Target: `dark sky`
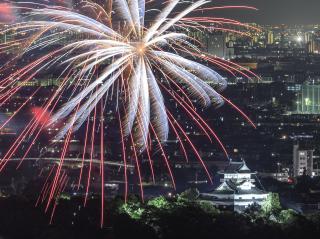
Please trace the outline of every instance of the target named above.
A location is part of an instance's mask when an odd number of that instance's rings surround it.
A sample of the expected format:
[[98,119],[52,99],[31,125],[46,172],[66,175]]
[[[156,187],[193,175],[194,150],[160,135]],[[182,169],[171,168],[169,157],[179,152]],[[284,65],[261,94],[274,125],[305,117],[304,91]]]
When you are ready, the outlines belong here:
[[[238,19],[245,22],[256,22],[262,24],[279,24],[283,23],[288,24],[307,24],[311,23],[320,24],[320,0],[211,0],[215,6],[224,5],[248,5],[257,7],[260,11],[238,10],[227,10],[213,11],[212,15],[213,14],[216,16],[226,17]],[[36,2],[51,1],[70,2],[73,0],[29,0]],[[7,1],[5,0],[0,0],[0,3]],[[11,0],[14,2],[23,0]],[[163,0],[155,0],[158,1],[165,1]]]
[[248,5],[257,7],[260,11],[252,11],[234,10],[230,11],[230,10],[219,13],[219,16],[223,16],[235,18],[239,19],[243,21],[252,22],[257,22],[263,24],[276,24],[280,23],[291,24],[297,24],[320,23],[320,0],[211,0],[216,5]]

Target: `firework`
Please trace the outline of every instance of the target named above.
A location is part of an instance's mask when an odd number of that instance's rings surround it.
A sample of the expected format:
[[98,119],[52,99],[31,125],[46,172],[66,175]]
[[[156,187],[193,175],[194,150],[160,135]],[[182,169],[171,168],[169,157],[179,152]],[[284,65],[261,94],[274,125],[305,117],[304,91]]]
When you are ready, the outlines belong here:
[[15,14],[11,5],[7,3],[0,3],[0,23],[12,23],[15,19]]
[[[255,29],[232,19],[194,16],[200,13],[227,8],[236,8],[255,9],[245,6],[207,7],[209,1],[203,0],[188,2],[180,0],[163,1],[156,10],[150,6],[154,3],[141,0],[109,0],[105,6],[89,1],[81,1],[73,8],[50,6],[33,3],[22,3],[13,7],[22,14],[20,21],[5,28],[2,33],[17,36],[12,40],[0,45],[2,51],[16,51],[17,55],[2,68],[3,72],[12,63],[35,51],[44,53],[33,61],[0,81],[0,106],[10,101],[13,95],[21,89],[21,84],[17,84],[18,80],[24,84],[46,69],[56,67],[61,70],[59,87],[37,113],[13,144],[0,162],[1,171],[20,147],[23,140],[30,139],[30,145],[25,152],[21,162],[26,158],[33,144],[48,125],[58,127],[56,122],[64,122],[59,127],[59,131],[54,140],[64,140],[63,148],[59,164],[50,173],[48,177],[53,177],[52,183],[46,182],[41,193],[41,198],[47,198],[47,210],[52,204],[54,212],[57,199],[69,180],[63,168],[72,135],[84,124],[86,129],[84,150],[78,188],[82,179],[86,148],[90,148],[89,168],[86,186],[86,196],[90,190],[91,170],[94,159],[94,147],[96,136],[95,132],[100,130],[100,145],[101,149],[100,166],[102,186],[102,220],[103,222],[104,174],[104,112],[110,108],[115,111],[115,116],[119,121],[124,169],[126,196],[128,191],[127,174],[127,150],[134,157],[142,198],[143,192],[139,156],[147,153],[153,178],[155,180],[150,152],[152,143],[156,141],[175,188],[174,177],[163,144],[168,138],[170,127],[178,141],[187,160],[186,144],[190,145],[192,150],[203,166],[210,180],[211,176],[192,142],[184,130],[184,126],[175,119],[173,114],[166,106],[163,94],[175,100],[178,105],[210,140],[214,139],[228,157],[227,151],[218,136],[196,111],[196,107],[220,107],[225,101],[241,113],[253,125],[249,118],[229,100],[220,94],[228,85],[225,79],[209,67],[197,62],[204,61],[219,67],[233,75],[240,74],[248,78],[257,76],[235,64],[202,52],[198,42],[187,34],[187,30],[208,31],[221,30],[247,35],[249,31]],[[67,92],[68,96],[62,107],[58,108],[60,98]],[[17,112],[29,103],[29,98]],[[89,117],[93,117],[93,123],[89,124]],[[247,30],[240,32],[239,27]],[[132,147],[125,147],[127,142]],[[31,97],[37,94],[38,88]]]

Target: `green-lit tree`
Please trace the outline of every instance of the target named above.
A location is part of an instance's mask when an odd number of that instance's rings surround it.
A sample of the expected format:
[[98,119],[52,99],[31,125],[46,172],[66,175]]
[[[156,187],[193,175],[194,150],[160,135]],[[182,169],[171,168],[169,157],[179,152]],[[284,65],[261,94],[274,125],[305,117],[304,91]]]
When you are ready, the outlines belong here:
[[269,217],[269,216],[273,215],[276,216],[280,213],[282,208],[280,202],[279,195],[276,193],[270,193],[267,198],[262,205],[262,209],[265,215]]
[[130,203],[123,204],[119,209],[120,213],[122,213],[126,214],[130,216],[130,218],[138,220],[139,219],[140,219],[145,210],[140,203],[136,202],[128,202]]
[[170,206],[170,204],[166,198],[162,196],[155,198],[148,201],[147,205],[153,207],[157,208],[158,209],[168,209]]
[[278,220],[279,223],[286,223],[286,224],[290,223],[295,220],[295,218],[299,215],[296,212],[291,209],[287,209],[289,210],[282,210],[279,215]]

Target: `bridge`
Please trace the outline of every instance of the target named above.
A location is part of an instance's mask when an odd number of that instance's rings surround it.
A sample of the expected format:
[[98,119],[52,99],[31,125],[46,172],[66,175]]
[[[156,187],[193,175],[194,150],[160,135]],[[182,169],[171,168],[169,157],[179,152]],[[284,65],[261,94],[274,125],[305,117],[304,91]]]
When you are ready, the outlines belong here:
[[[57,162],[57,163],[61,161],[61,158],[49,157],[43,157],[45,158],[39,157],[41,158],[26,158],[22,161],[39,161],[44,162],[42,161],[49,162]],[[124,165],[125,164],[121,162],[109,161],[104,161],[104,165],[115,166],[121,167],[125,167],[125,166],[130,169],[134,169],[135,168],[134,166],[130,164]],[[73,163],[82,163],[83,160],[79,158],[64,158],[64,162]],[[92,159],[92,162],[91,159],[84,159],[84,163],[90,163],[90,161],[94,164],[100,164],[101,162],[100,160],[96,159]],[[9,160],[12,161],[21,161],[21,158],[13,158]]]

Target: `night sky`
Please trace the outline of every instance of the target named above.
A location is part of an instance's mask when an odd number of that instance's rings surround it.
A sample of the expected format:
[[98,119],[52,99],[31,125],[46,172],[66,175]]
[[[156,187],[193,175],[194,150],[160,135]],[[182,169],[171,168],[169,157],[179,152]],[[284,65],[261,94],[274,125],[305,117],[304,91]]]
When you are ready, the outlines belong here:
[[[230,10],[216,11],[212,12],[215,16],[222,17],[227,17],[237,19],[246,22],[256,22],[262,24],[311,24],[320,24],[320,0],[211,0],[213,5],[217,6],[226,5],[246,5],[258,7],[259,11],[239,10]],[[76,0],[30,0],[36,2],[60,2],[69,3]],[[18,2],[24,0],[12,0],[12,2]],[[0,0],[0,3],[6,1],[4,0]],[[103,2],[106,0],[97,0]],[[163,0],[154,0],[157,1],[165,1]]]
[[223,16],[240,19],[240,20],[248,22],[257,22],[263,24],[276,24],[280,23],[291,24],[297,24],[320,23],[320,0],[213,0],[212,2],[216,5],[248,5],[257,7],[260,11],[226,10],[218,14],[219,16]]

